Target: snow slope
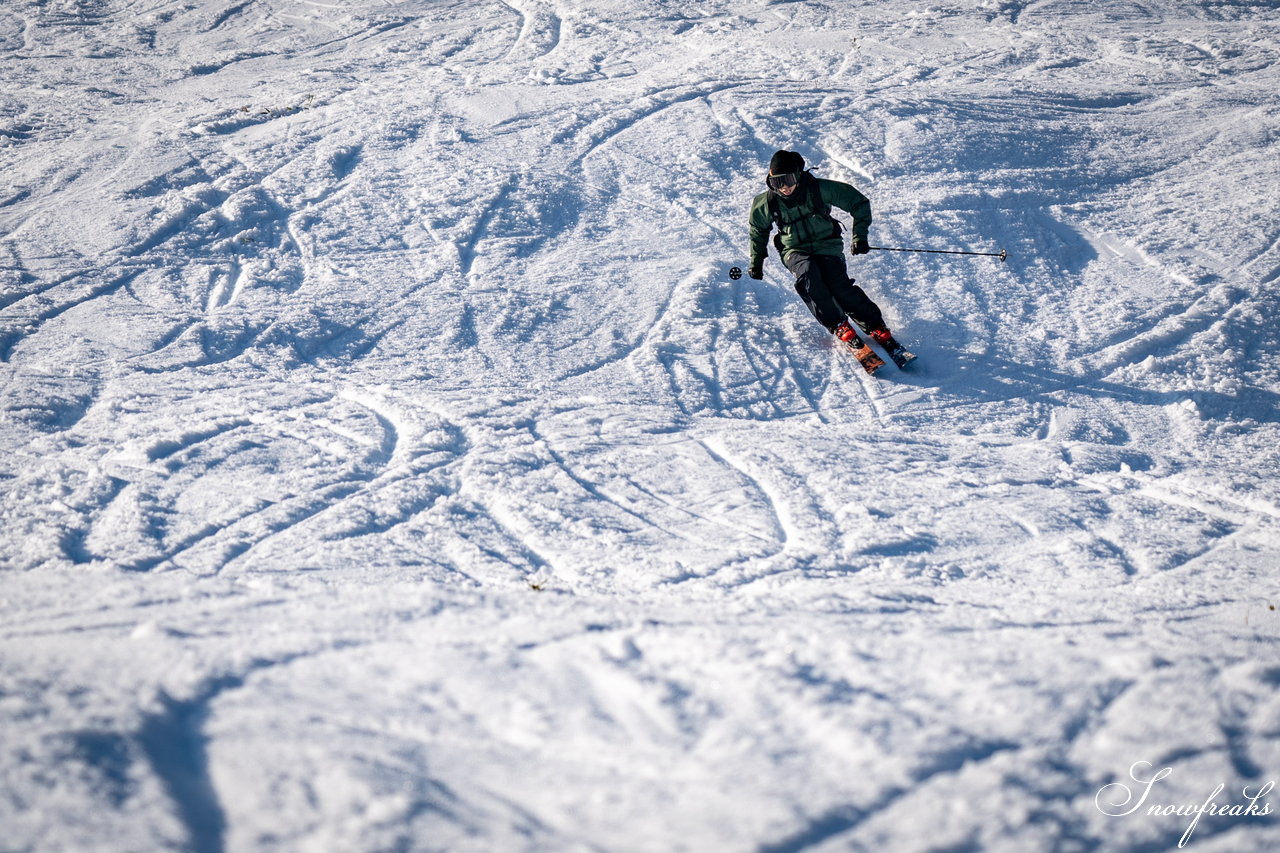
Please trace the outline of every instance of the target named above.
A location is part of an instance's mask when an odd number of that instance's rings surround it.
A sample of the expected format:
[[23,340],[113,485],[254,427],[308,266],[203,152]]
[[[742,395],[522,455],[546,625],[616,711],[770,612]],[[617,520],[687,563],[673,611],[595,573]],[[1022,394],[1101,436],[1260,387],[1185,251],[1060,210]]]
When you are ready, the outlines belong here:
[[[0,850],[7,851],[980,851],[1259,851],[1280,846],[1271,782],[1280,772],[1280,367],[1280,101],[1280,14],[1274,1],[942,0],[933,3],[583,0],[8,0],[0,12],[0,490]],[[999,250],[1010,260],[875,252],[850,264],[920,363],[870,379],[828,342],[771,257],[764,283],[726,276],[745,261],[745,212],[771,152],[798,149],[819,175],[852,182],[873,199],[873,245]],[[1172,806],[1249,804],[1262,814],[1172,814]]]

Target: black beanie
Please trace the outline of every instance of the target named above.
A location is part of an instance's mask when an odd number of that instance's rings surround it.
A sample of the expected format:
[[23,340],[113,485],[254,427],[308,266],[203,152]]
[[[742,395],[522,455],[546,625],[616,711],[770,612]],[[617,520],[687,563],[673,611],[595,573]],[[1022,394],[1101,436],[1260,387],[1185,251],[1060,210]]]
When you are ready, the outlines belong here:
[[770,158],[769,171],[771,175],[774,175],[803,172],[806,165],[804,159],[799,153],[793,151],[779,150]]

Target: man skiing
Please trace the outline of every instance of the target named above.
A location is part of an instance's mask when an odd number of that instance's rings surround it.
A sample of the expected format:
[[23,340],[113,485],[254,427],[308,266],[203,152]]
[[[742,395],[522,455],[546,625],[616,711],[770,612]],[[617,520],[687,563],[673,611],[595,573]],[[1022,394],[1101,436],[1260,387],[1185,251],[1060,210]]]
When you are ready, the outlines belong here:
[[844,257],[840,222],[831,216],[831,206],[842,208],[853,217],[851,251],[856,256],[870,251],[867,237],[872,218],[869,199],[848,183],[816,178],[806,170],[803,157],[798,152],[781,150],[772,155],[766,180],[768,190],[754,197],[749,214],[750,254],[749,277],[763,280],[763,264],[774,224],[779,230],[773,241],[785,265],[795,277],[795,289],[816,319],[855,353],[870,373],[884,364],[855,333],[850,320],[883,347],[900,368],[915,357],[894,340],[885,324],[881,310],[848,275]]

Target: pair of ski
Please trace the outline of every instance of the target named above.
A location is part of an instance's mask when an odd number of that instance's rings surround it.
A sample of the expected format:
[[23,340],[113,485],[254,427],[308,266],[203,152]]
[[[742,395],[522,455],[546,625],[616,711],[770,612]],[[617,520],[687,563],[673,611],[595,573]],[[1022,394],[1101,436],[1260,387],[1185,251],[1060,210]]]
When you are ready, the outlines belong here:
[[[843,341],[837,338],[838,342],[852,353],[869,375],[873,375],[885,365],[885,361],[871,349],[868,343],[855,333],[849,340]],[[889,357],[899,369],[903,369],[916,359],[916,355],[910,352],[890,335],[876,341],[882,346]]]

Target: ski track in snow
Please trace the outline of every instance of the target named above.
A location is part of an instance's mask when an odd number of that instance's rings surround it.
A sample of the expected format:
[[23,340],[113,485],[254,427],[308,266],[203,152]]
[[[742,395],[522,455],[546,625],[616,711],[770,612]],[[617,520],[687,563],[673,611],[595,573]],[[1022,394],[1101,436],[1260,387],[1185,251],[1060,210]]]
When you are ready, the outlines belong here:
[[[1280,355],[1276,103],[1280,24],[1270,3],[941,2],[638,3],[634,0],[13,2],[0,11],[0,435],[4,441],[0,607],[0,814],[5,850],[1139,851],[1177,849],[1189,816],[1103,813],[1097,798],[1142,762],[1173,771],[1149,793],[1156,804],[1244,803],[1277,776]],[[746,212],[774,149],[798,149],[818,174],[856,184],[874,203],[873,245],[1009,251],[1009,260],[875,252],[849,263],[919,362],[868,378],[808,316],[775,256],[761,282],[726,275],[746,263]],[[1203,815],[1185,849],[1260,851],[1280,844],[1270,815]]]

